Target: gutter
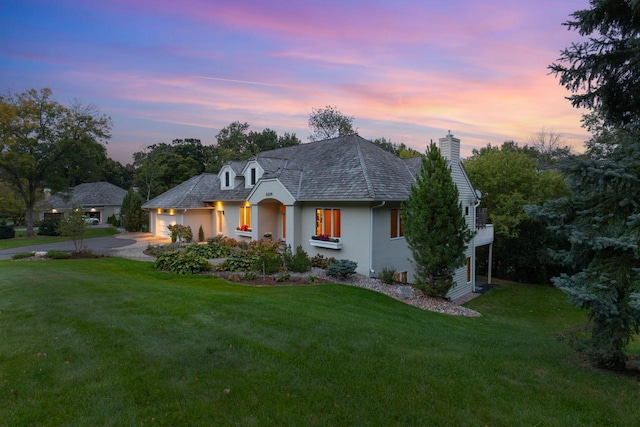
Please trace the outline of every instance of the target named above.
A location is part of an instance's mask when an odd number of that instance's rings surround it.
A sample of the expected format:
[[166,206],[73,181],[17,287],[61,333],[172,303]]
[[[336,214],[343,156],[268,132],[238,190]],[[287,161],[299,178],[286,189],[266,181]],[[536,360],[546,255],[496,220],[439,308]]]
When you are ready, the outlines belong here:
[[370,228],[369,259],[369,277],[375,277],[375,271],[373,268],[373,210],[385,206],[386,201],[382,201],[380,205],[370,207]]

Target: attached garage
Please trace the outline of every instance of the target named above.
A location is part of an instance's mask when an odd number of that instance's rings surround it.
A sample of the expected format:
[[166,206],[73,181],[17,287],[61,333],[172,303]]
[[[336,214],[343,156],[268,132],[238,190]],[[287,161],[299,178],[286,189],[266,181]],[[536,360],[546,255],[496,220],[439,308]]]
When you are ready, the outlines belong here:
[[176,216],[172,215],[168,215],[158,214],[156,221],[156,230],[155,235],[159,237],[170,238],[170,232],[167,226],[176,224]]

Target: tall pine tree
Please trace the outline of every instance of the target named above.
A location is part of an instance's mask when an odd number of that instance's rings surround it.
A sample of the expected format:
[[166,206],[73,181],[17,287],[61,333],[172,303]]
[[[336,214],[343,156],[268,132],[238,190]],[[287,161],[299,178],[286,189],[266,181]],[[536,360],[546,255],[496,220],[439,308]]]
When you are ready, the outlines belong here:
[[455,269],[463,265],[466,259],[465,252],[466,246],[473,236],[466,223],[459,200],[459,193],[446,162],[436,145],[432,143],[423,157],[420,174],[416,178],[416,183],[412,186],[409,198],[402,206],[402,218],[405,237],[412,253],[416,271],[415,284],[429,295],[444,297],[453,285],[453,276]]
[[583,156],[572,156],[561,168],[567,178],[572,195],[532,209],[532,214],[549,222],[552,228],[571,243],[571,250],[555,254],[565,262],[570,271],[554,279],[554,284],[566,293],[570,302],[589,311],[588,336],[581,341],[588,356],[594,365],[611,369],[621,369],[625,367],[627,345],[640,328],[640,96],[640,70],[637,65],[640,58],[640,2],[633,0],[590,0],[590,9],[577,11],[566,25],[587,37],[562,52],[561,62],[550,67],[560,78],[560,83],[573,92],[571,99],[574,106],[590,108],[593,114],[585,116],[585,124],[594,134]]

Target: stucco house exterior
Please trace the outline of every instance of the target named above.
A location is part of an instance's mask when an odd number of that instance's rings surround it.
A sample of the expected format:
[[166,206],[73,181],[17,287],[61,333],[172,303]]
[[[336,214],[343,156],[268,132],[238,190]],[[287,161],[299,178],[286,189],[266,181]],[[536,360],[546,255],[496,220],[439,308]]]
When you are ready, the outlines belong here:
[[98,223],[106,223],[109,216],[119,216],[122,203],[127,191],[117,186],[107,182],[94,182],[92,183],[83,183],[71,188],[67,191],[57,193],[52,195],[49,189],[45,189],[45,199],[38,203],[36,209],[38,212],[38,219],[64,216],[64,213],[76,206],[81,206],[87,218],[93,218],[97,219]]
[[[403,234],[400,212],[401,203],[408,198],[411,186],[420,170],[421,158],[401,159],[355,134],[260,153],[247,161],[227,163],[218,174],[200,174],[143,204],[150,214],[150,231],[156,236],[168,236],[167,224],[190,225],[195,234],[201,225],[207,237],[220,234],[240,240],[277,239],[295,248],[299,245],[311,256],[318,253],[324,256],[357,261],[357,272],[374,277],[386,267],[396,269],[399,280],[412,283],[414,275],[411,254]],[[449,133],[440,143],[441,151],[447,159],[460,194],[460,201],[470,230],[476,230],[476,209],[479,199],[460,162],[460,140]],[[455,284],[447,296],[454,299],[473,291],[475,287],[475,247],[493,242],[493,229],[489,225],[482,228],[467,249],[467,264],[457,270],[454,279]]]

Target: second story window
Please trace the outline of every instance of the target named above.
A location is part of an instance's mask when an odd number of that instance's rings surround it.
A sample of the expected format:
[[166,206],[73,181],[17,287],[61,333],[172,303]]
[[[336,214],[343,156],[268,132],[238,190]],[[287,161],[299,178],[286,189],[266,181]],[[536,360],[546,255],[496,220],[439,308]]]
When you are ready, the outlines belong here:
[[403,237],[404,235],[402,220],[401,213],[400,209],[390,209],[390,238],[394,238]]
[[225,173],[225,187],[229,187],[230,185],[230,174],[227,170]]
[[251,168],[250,171],[250,185],[253,186],[256,184],[256,170],[255,168]]

